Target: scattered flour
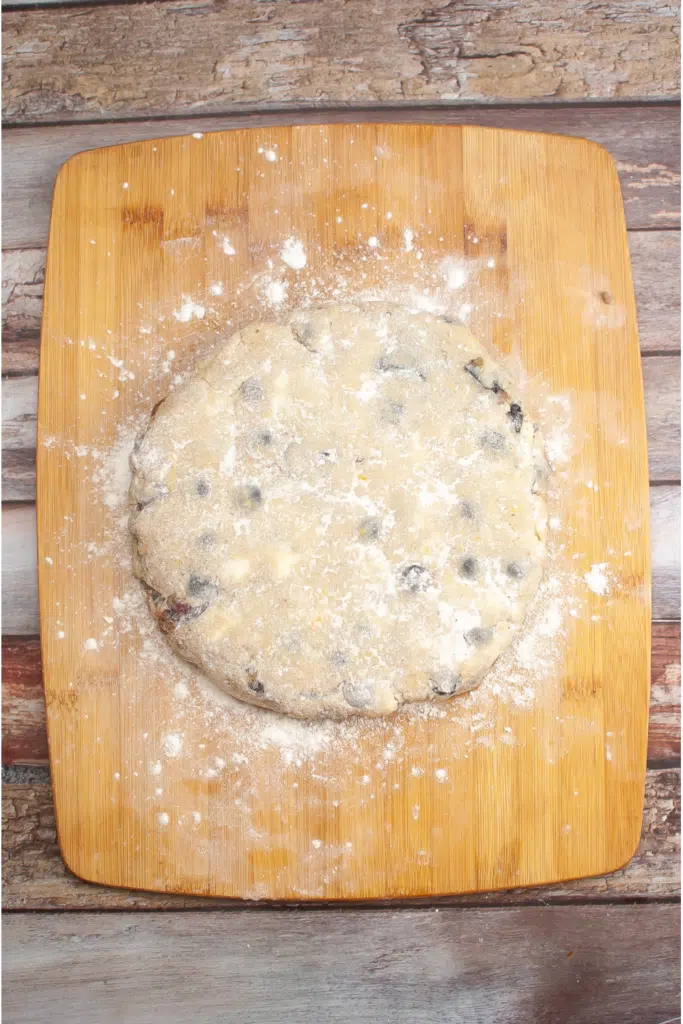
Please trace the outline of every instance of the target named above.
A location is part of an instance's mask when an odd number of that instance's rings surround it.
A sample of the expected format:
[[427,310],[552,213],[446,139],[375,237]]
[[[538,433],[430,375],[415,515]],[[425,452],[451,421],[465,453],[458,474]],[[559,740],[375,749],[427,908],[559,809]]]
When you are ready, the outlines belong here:
[[[560,494],[576,444],[571,398],[538,392],[539,413],[558,490],[550,495],[549,566],[524,625],[477,690],[451,701],[408,706],[390,718],[341,722],[303,722],[235,701],[171,652],[149,611],[142,589],[133,576],[128,525],[127,492],[130,480],[129,458],[136,436],[146,427],[151,406],[191,370],[194,353],[202,357],[214,342],[218,325],[221,337],[261,314],[265,318],[298,305],[351,298],[399,301],[412,308],[467,317],[481,312],[475,303],[477,275],[491,266],[491,260],[467,261],[454,257],[435,263],[417,260],[414,229],[395,224],[403,252],[414,254],[412,260],[373,260],[373,286],[364,280],[363,245],[348,259],[342,256],[326,277],[310,269],[302,243],[292,237],[278,245],[282,263],[299,273],[282,283],[271,262],[226,294],[221,284],[208,284],[206,296],[184,297],[178,310],[163,309],[160,317],[142,309],[136,336],[150,354],[137,378],[121,381],[121,395],[135,394],[138,412],[125,418],[116,410],[118,428],[109,442],[68,451],[56,438],[45,438],[46,447],[61,446],[69,457],[86,458],[93,496],[106,508],[107,527],[104,536],[95,531],[79,556],[116,566],[116,589],[102,622],[91,624],[87,651],[114,651],[137,667],[125,696],[139,721],[155,722],[155,731],[138,738],[140,761],[128,768],[149,779],[149,800],[160,797],[159,774],[186,769],[197,780],[230,776],[237,809],[249,825],[250,795],[267,785],[275,800],[281,786],[299,787],[287,769],[307,774],[330,791],[339,783],[339,763],[360,788],[363,799],[369,800],[397,779],[419,789],[426,771],[442,782],[454,777],[454,764],[480,747],[521,742],[508,725],[508,714],[555,700],[566,639],[576,619],[589,619],[594,607],[586,587],[600,596],[609,592],[608,563],[566,562],[563,553],[567,540]],[[430,718],[448,722],[453,735],[452,760],[434,771],[428,752],[410,746],[414,734],[429,727]],[[487,311],[490,316],[510,315],[518,298],[512,281],[510,297]],[[196,323],[196,333],[187,344],[173,335],[174,322]],[[228,237],[216,237],[225,256],[237,253]],[[55,552],[68,553],[66,523],[64,535],[55,539]],[[198,824],[203,818],[188,805],[182,813]],[[170,814],[161,811],[156,819],[161,828],[170,825]],[[389,775],[395,765],[405,766],[402,775]],[[169,344],[175,345],[176,360],[168,360]],[[411,816],[417,821],[421,805],[414,803]],[[362,751],[374,743],[372,761]],[[160,685],[170,696],[170,702],[159,697]],[[100,347],[91,356],[106,361]]]

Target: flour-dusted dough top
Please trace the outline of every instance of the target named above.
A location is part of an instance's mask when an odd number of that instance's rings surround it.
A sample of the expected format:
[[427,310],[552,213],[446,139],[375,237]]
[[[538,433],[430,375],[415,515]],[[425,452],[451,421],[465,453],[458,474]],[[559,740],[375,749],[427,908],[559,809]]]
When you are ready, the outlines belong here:
[[147,588],[151,606],[170,644],[230,694],[247,701],[305,718],[389,713],[405,702],[447,697],[475,686],[509,642],[540,582],[546,515],[542,442],[508,375],[460,323],[383,303],[329,306],[295,313],[286,324],[250,325],[219,346],[188,381],[158,406],[132,457],[131,516],[136,571]]

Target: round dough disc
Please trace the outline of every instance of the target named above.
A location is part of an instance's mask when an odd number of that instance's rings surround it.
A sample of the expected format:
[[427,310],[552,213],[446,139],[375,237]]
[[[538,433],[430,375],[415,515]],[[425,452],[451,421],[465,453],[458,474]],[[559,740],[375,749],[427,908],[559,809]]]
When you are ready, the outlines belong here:
[[542,442],[509,377],[463,325],[431,314],[375,302],[322,307],[294,313],[286,325],[255,324],[235,334],[158,406],[132,457],[131,516],[136,572],[147,589],[152,610],[172,647],[234,697],[303,718],[387,714],[406,702],[446,698],[474,688],[509,642],[540,582],[546,514]]

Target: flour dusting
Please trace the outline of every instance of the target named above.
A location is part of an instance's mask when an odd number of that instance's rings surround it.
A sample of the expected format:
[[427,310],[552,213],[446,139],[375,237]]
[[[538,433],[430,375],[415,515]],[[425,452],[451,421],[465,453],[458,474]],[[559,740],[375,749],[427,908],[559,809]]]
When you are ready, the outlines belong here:
[[[429,260],[425,228],[417,222],[403,226],[395,209],[393,220],[379,213],[348,256],[343,253],[327,269],[314,271],[303,243],[294,237],[277,237],[258,263],[234,285],[206,278],[205,292],[191,283],[163,307],[143,307],[133,338],[141,354],[138,363],[129,367],[105,348],[111,338],[83,339],[106,398],[104,424],[101,442],[77,447],[52,437],[41,443],[84,465],[92,502],[104,507],[105,527],[95,526],[76,550],[69,539],[69,522],[50,548],[50,571],[60,572],[77,559],[104,566],[114,592],[86,628],[83,657],[125,667],[120,679],[106,677],[101,686],[122,687],[121,701],[145,730],[131,740],[136,752],[109,769],[120,788],[132,774],[148,781],[147,799],[160,829],[181,824],[167,777],[181,767],[190,784],[230,777],[235,809],[248,829],[261,827],[250,820],[254,794],[267,791],[277,803],[285,786],[296,790],[305,776],[334,809],[343,779],[354,779],[363,800],[386,799],[394,786],[423,786],[426,774],[447,788],[454,783],[458,765],[479,748],[512,747],[525,741],[518,717],[537,706],[558,706],[565,647],[577,626],[588,628],[619,588],[607,560],[593,563],[578,547],[572,559],[571,529],[565,507],[571,491],[570,471],[582,439],[573,395],[553,394],[542,380],[528,378],[514,351],[507,359],[531,405],[537,408],[551,469],[547,569],[525,622],[476,690],[444,702],[409,705],[386,719],[304,722],[235,701],[171,651],[150,612],[141,586],[134,576],[128,524],[129,459],[136,438],[146,427],[153,404],[185,380],[195,361],[230,334],[254,319],[278,319],[297,307],[332,301],[379,299],[472,321],[474,334],[493,335],[490,325],[510,315],[523,297],[523,285],[512,279],[506,297],[484,300],[478,283],[504,261],[504,257],[447,255]],[[433,765],[427,746],[431,719],[447,723],[452,737],[449,762]],[[232,239],[216,230],[214,245],[233,269],[242,257],[240,235]],[[185,828],[202,830],[215,821],[216,809],[196,811],[196,802],[185,807]],[[55,637],[63,638],[70,623],[57,611],[54,618]],[[425,801],[407,804],[415,821],[426,814]],[[343,234],[342,217],[332,215],[330,229]],[[583,501],[595,500],[581,483]],[[276,165],[264,149],[262,160]]]

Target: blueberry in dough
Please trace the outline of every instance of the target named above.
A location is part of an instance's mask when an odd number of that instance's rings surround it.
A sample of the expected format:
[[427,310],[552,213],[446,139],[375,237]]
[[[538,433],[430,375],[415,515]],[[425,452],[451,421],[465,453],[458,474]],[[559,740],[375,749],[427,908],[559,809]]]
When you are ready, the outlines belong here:
[[506,573],[510,578],[518,580],[523,578],[525,574],[523,566],[518,562],[511,562],[506,565]]
[[381,526],[381,521],[375,517],[367,517],[360,522],[358,529],[358,535],[360,540],[366,543],[369,543],[377,540],[380,534]]
[[441,671],[430,677],[430,682],[431,688],[438,696],[451,696],[456,693],[462,682],[462,676],[456,672],[452,671]]
[[460,575],[468,579],[475,579],[479,572],[479,567],[476,557],[468,556],[461,560],[459,567]]
[[417,564],[412,564],[405,567],[400,571],[399,576],[400,585],[403,589],[412,593],[418,593],[427,591],[433,584],[433,579],[431,573],[424,566]]
[[511,403],[507,416],[511,423],[515,432],[520,433],[523,425],[523,414],[521,406],[517,403]]
[[474,506],[470,501],[463,500],[458,503],[458,511],[461,518],[469,522],[474,522],[476,518],[476,514]]
[[502,452],[506,447],[506,441],[504,436],[501,432],[491,429],[487,429],[480,435],[480,445],[484,448],[496,452]]
[[263,384],[258,378],[250,377],[241,384],[238,390],[240,397],[248,404],[253,404],[263,401],[265,394]]
[[187,588],[188,594],[197,597],[205,596],[215,590],[215,585],[210,579],[193,574],[189,578]]
[[257,510],[262,504],[263,499],[261,489],[257,485],[250,484],[238,487],[235,493],[235,500],[240,510],[246,513],[251,513]]
[[464,633],[464,639],[469,645],[479,647],[489,644],[493,638],[493,630],[489,628],[474,627]]

